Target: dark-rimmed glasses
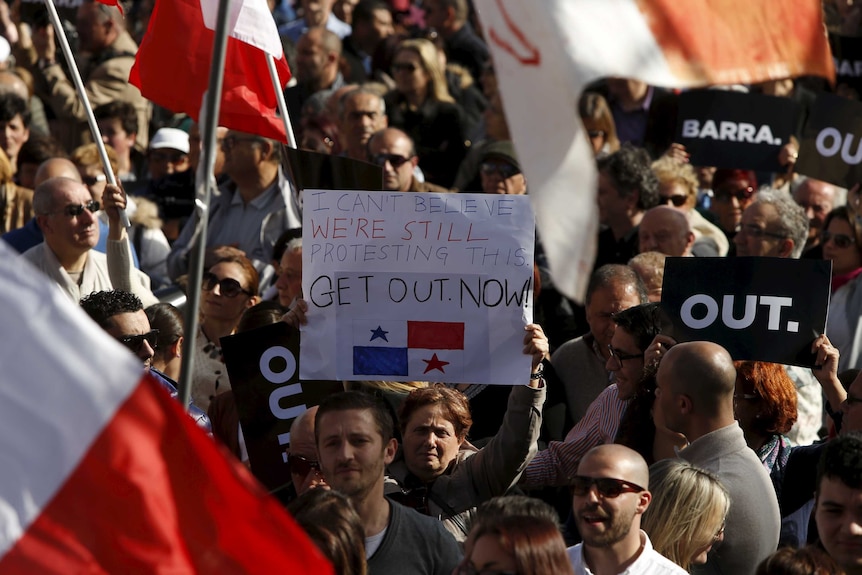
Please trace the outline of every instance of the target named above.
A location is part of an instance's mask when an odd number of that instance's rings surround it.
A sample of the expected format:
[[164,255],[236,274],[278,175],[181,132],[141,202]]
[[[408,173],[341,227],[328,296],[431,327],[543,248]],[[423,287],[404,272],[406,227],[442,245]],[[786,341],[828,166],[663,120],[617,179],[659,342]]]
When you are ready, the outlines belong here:
[[717,202],[721,202],[725,203],[730,202],[731,198],[735,198],[741,202],[750,200],[754,194],[754,188],[749,186],[745,188],[733,190],[720,190],[714,192],[714,198]]
[[392,72],[407,72],[411,73],[416,71],[417,67],[414,63],[408,62],[403,63],[392,63]]
[[608,344],[607,347],[610,355],[610,359],[614,360],[618,368],[622,368],[622,362],[626,360],[634,359],[638,358],[643,359],[643,354],[625,354],[620,351],[613,348],[611,344]]
[[99,174],[92,176],[82,176],[82,181],[85,185],[89,186],[93,186],[100,182],[105,182],[107,179],[105,174]]
[[855,243],[855,238],[845,234],[838,234],[827,231],[823,231],[821,234],[821,241],[824,245],[831,240],[833,241],[836,247],[843,249],[849,247]]
[[158,348],[158,343],[159,329],[152,329],[150,332],[143,334],[120,336],[117,340],[128,349],[134,353],[138,353],[143,345],[144,341],[146,341],[154,351]]
[[219,286],[221,295],[232,299],[242,293],[250,296],[254,295],[248,290],[244,289],[238,281],[232,278],[219,278],[213,273],[208,272],[203,275],[202,282],[202,289],[208,291],[212,291],[217,284]]
[[396,154],[377,154],[372,157],[373,163],[380,166],[384,166],[387,161],[393,168],[397,169],[410,160],[410,158]]
[[71,205],[65,206],[62,210],[48,213],[47,215],[62,214],[68,217],[78,217],[82,215],[85,209],[91,213],[97,212],[100,208],[100,202],[92,200],[85,204]]
[[671,204],[676,207],[681,207],[687,202],[688,196],[681,194],[676,194],[678,195],[664,196],[660,197],[661,203],[664,205]]
[[313,470],[320,472],[320,463],[317,461],[311,460],[298,455],[288,453],[287,458],[287,462],[291,473],[292,473],[302,476],[306,476]]
[[639,493],[645,491],[645,489],[633,483],[624,480],[613,478],[596,478],[576,475],[572,477],[572,491],[575,496],[584,496],[588,494],[594,484],[598,494],[605,498],[615,498],[619,496],[623,493]]
[[507,179],[520,173],[521,171],[517,167],[505,162],[482,162],[480,167],[481,171],[484,175],[489,176],[496,173],[503,179]]

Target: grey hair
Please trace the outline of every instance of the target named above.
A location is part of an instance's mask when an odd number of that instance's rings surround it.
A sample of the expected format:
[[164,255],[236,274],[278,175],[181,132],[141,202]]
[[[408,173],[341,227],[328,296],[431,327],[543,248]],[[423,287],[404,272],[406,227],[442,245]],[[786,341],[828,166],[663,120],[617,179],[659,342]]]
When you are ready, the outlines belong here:
[[793,200],[790,194],[769,188],[765,188],[757,193],[749,208],[760,204],[771,205],[776,211],[781,232],[795,243],[790,257],[797,259],[801,256],[808,235],[809,225],[805,210]]
[[386,115],[386,107],[384,98],[377,92],[367,88],[360,86],[341,95],[339,100],[338,115],[340,120],[344,120],[344,114],[345,108],[348,98],[351,98],[357,95],[369,95],[378,99],[380,107],[379,111],[381,115]]

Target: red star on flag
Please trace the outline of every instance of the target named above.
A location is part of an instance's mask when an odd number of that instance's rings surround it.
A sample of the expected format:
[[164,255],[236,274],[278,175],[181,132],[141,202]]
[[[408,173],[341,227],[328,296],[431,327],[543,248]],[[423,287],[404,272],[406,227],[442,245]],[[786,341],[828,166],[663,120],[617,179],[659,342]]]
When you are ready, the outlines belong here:
[[425,371],[422,373],[427,373],[432,370],[435,369],[439,370],[441,373],[445,373],[443,367],[451,362],[443,361],[438,358],[436,353],[434,353],[431,359],[426,360],[426,359],[421,360],[427,364]]

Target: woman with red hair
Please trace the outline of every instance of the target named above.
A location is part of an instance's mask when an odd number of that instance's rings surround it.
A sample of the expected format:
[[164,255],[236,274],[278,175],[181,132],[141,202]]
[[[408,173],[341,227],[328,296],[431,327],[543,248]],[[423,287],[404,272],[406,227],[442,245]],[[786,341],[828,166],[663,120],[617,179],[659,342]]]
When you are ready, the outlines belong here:
[[784,469],[790,452],[791,444],[784,435],[790,430],[797,418],[797,392],[794,384],[781,364],[747,361],[736,361],[735,365],[737,370],[737,376],[734,397],[735,414],[749,447],[756,452],[769,473],[779,498]]

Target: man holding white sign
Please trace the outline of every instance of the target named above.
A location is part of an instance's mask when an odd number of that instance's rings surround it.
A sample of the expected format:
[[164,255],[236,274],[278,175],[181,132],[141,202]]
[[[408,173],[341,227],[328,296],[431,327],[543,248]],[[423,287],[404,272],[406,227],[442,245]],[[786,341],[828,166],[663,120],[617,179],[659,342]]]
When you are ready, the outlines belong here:
[[309,315],[316,316],[303,330],[300,365],[301,379],[379,379],[399,381],[421,380],[467,383],[520,384],[529,370],[529,358],[521,354],[523,327],[532,320],[534,221],[528,198],[519,196],[306,190],[303,229],[303,292]]

